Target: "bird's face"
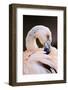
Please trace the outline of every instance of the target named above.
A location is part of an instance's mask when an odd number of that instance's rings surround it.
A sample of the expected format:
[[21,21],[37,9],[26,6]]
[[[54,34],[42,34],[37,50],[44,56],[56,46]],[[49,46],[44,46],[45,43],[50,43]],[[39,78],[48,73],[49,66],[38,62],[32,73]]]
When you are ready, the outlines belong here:
[[51,50],[51,45],[52,39],[51,32],[49,30],[47,33],[46,31],[45,39],[46,39],[44,43],[44,51],[47,53],[45,54],[49,54]]
[[44,46],[44,50],[46,53],[47,54],[51,53],[50,52],[50,50],[52,39],[51,31],[47,28],[45,29],[41,29],[40,31],[40,28],[36,34],[36,37],[39,39],[40,43]]

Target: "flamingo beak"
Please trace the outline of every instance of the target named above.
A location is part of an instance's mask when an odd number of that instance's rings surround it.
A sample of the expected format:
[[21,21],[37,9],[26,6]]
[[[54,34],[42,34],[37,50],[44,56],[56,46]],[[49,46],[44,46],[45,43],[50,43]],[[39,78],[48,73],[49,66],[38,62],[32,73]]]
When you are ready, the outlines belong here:
[[44,50],[46,53],[44,54],[49,54],[51,50],[50,51],[51,47],[51,43],[49,39],[44,45]]

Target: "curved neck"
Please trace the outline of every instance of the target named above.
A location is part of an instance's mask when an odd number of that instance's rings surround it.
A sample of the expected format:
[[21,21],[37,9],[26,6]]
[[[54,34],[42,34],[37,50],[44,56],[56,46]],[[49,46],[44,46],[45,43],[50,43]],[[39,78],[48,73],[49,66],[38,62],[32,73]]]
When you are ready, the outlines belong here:
[[30,40],[26,42],[26,48],[29,50],[33,50],[39,47],[37,46],[36,42],[36,38],[32,37],[29,39]]

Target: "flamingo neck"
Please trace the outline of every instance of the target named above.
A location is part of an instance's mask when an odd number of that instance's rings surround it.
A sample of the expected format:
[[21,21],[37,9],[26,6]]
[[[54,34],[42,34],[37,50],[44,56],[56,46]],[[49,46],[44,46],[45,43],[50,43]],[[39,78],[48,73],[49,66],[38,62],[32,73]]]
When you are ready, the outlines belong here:
[[38,47],[36,43],[36,40],[33,36],[32,39],[31,37],[27,43],[26,43],[28,51],[29,50],[34,50],[38,49]]

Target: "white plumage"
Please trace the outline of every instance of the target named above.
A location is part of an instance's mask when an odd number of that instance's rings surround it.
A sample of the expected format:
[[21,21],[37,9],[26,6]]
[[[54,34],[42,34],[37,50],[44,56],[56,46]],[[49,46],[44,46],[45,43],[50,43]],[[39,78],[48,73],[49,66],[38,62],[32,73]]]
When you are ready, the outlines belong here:
[[[33,27],[28,33],[26,37],[26,51],[24,53],[24,74],[36,74],[51,73],[56,73],[57,71],[57,49],[51,46],[52,38],[51,32],[49,28],[41,25],[36,25],[38,26]],[[40,42],[43,46],[43,48],[39,48],[37,44],[36,43],[36,38],[38,38]],[[49,50],[49,52],[47,51]],[[48,52],[48,55],[47,53]]]
[[52,38],[51,33],[48,27],[42,26],[43,25],[38,25],[34,27],[28,32],[26,39],[26,48],[30,50],[31,49],[39,48],[38,47],[36,43],[36,39],[37,37],[40,41],[42,45],[43,44],[44,45],[47,40],[46,35],[49,35],[49,39],[52,43]]

